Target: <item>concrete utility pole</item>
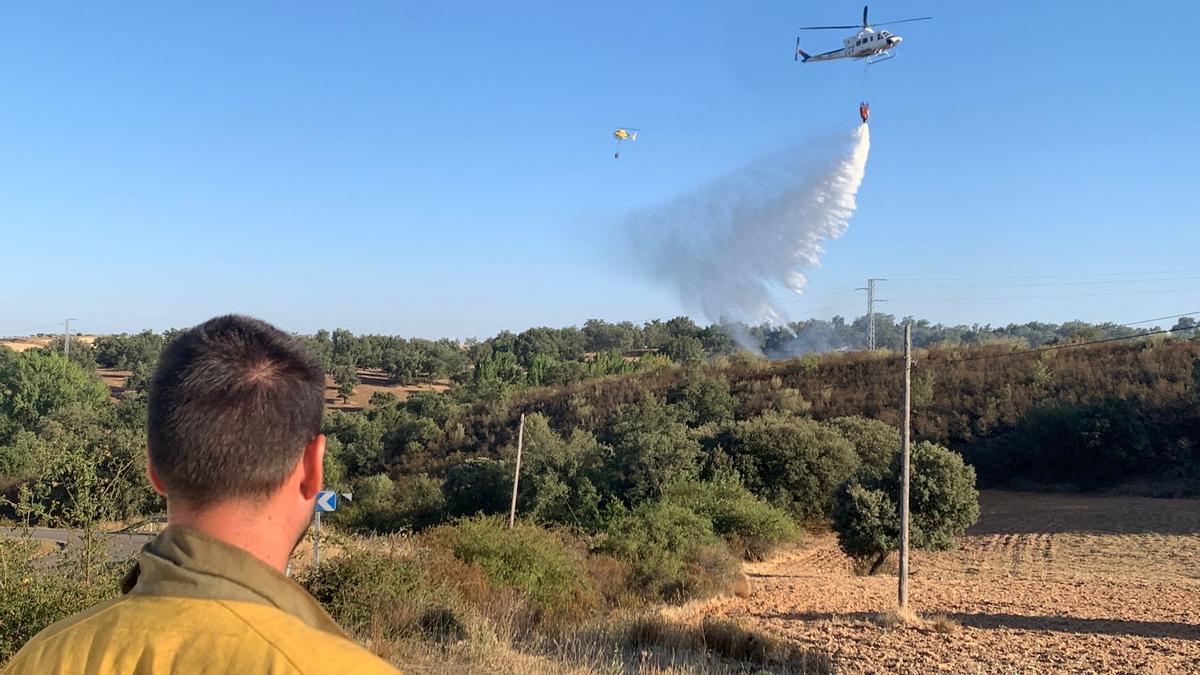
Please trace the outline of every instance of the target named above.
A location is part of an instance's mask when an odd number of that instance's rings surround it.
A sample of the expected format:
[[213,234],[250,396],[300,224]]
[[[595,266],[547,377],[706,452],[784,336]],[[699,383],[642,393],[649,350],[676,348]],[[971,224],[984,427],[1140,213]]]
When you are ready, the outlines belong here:
[[74,318],[68,318],[64,320],[64,356],[69,358],[70,342],[70,322],[79,320]]
[[514,473],[512,499],[510,512],[509,529],[513,528],[515,524],[515,515],[517,503],[519,476],[521,464],[523,440],[523,430],[525,418],[524,413],[521,413],[518,434],[518,445],[516,457],[516,467]]
[[879,278],[868,278],[866,287],[857,288],[856,290],[865,290],[867,294],[868,337],[868,349],[872,351],[876,349],[876,337],[875,314],[874,307],[876,302],[885,302],[885,300],[876,298],[876,294],[875,283],[881,281],[887,281],[887,279]]
[[900,506],[900,527],[898,597],[899,606],[902,610],[907,607],[908,595],[909,529],[909,485],[910,481],[911,403],[911,323],[904,323],[904,361],[902,431],[902,468]]

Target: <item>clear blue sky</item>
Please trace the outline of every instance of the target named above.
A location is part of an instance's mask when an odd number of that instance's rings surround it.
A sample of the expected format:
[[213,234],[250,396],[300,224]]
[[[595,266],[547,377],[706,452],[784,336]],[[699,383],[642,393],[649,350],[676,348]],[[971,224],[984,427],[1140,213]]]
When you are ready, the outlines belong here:
[[[1061,279],[890,283],[888,310],[948,322],[1134,320],[1200,309],[1198,67],[1190,51],[1200,20],[1198,3],[967,3],[930,0],[873,4],[873,20],[932,14],[936,20],[894,27],[906,39],[894,61],[865,70],[859,63],[793,64],[795,26],[857,21],[861,4],[776,2],[304,3],[20,3],[0,9],[0,335],[50,331],[67,315],[90,333],[184,326],[230,310],[255,314],[296,331],[328,327],[419,336],[485,336],[506,328],[673,316],[683,310],[672,293],[631,275],[605,251],[628,210],[669,199],[789,142],[854,127],[859,97],[872,101],[872,151],[856,217],[811,276],[812,298],[787,303],[797,316],[862,313],[862,298],[847,291],[868,276],[902,278],[1072,275]],[[643,136],[614,162],[611,125],[641,126]],[[834,48],[841,32],[806,34],[808,51]]]

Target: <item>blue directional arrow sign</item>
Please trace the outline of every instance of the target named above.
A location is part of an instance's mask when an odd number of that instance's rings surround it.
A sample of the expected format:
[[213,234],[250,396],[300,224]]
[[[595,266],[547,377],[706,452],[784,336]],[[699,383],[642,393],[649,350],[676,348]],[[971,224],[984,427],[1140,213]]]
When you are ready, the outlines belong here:
[[316,512],[330,512],[335,511],[337,507],[338,495],[335,491],[322,491],[318,493],[316,501]]

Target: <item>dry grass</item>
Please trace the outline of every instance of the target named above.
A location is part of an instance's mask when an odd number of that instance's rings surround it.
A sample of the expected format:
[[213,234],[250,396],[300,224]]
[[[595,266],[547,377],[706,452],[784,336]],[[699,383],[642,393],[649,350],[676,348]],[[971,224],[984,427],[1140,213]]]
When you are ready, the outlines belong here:
[[[412,585],[413,573],[394,573],[394,566],[374,567],[360,562],[356,576],[340,576],[339,588],[350,589],[350,599],[368,611],[343,616],[346,606],[335,602],[336,613],[368,648],[409,672],[440,673],[741,673],[746,672],[831,673],[831,660],[820,650],[788,642],[734,618],[697,618],[686,606],[660,610],[650,608],[617,610],[584,619],[555,620],[532,610],[531,601],[513,590],[490,585],[480,568],[458,561],[423,537],[381,536],[362,538],[344,535],[331,528],[322,544],[322,562],[351,561],[355,550],[367,550],[412,570],[421,568],[423,580]],[[603,556],[596,556],[587,573],[620,585],[628,570]],[[311,551],[306,541],[297,551],[292,563],[301,579],[312,573]],[[367,574],[377,588],[402,583],[406,589],[401,595],[362,593],[361,575]]]
[[887,611],[877,614],[874,619],[879,625],[886,628],[909,627],[925,627],[925,620],[921,617],[909,607],[894,607]]
[[750,598],[752,593],[752,585],[749,579],[745,574],[739,573],[732,584],[731,590],[732,594],[739,598],[746,599]]
[[931,617],[926,621],[927,625],[935,632],[945,634],[952,634],[957,632],[961,627],[959,623],[943,614],[939,614]]

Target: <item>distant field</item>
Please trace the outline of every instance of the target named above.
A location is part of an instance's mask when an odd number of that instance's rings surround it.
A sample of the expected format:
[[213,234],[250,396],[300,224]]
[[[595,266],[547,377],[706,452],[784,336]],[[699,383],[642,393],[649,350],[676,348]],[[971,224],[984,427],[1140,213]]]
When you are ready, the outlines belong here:
[[[328,409],[347,410],[356,410],[365,407],[375,392],[390,392],[402,400],[414,393],[425,391],[445,391],[451,385],[446,381],[429,384],[405,385],[391,383],[383,372],[361,369],[357,371],[361,383],[347,402],[343,402],[337,393],[337,388],[332,379],[326,376],[325,402]],[[102,368],[97,370],[108,387],[113,398],[118,400],[123,393],[125,384],[131,372]]]
[[738,616],[778,636],[833,654],[842,672],[1069,673],[1200,673],[1200,501],[1014,493],[987,491],[981,497],[982,516],[955,551],[941,554],[914,553],[909,602],[923,616],[943,614],[961,626],[950,633],[937,632],[933,627],[882,627],[877,614],[895,604],[895,576],[856,577],[830,534],[813,537],[807,545],[768,562],[746,566],[755,588],[749,599],[724,598],[699,608],[706,614]]
[[361,369],[357,371],[360,383],[348,402],[343,403],[337,393],[337,387],[331,378],[327,376],[325,396],[327,408],[333,409],[354,410],[366,407],[372,395],[377,392],[390,392],[402,400],[415,393],[432,391],[439,392],[450,388],[450,381],[440,381],[428,384],[404,385],[391,383],[386,374],[380,371]]
[[[392,383],[384,372],[375,370],[359,369],[358,374],[361,383],[348,401],[343,402],[337,393],[337,388],[331,377],[326,377],[325,401],[327,409],[356,410],[366,407],[372,395],[378,392],[390,392],[402,400],[414,393],[432,391],[441,392],[450,388],[450,381],[441,381],[412,385],[404,385]],[[112,398],[117,401],[123,393],[126,382],[130,375],[129,371],[104,368],[99,368],[98,373],[109,388]],[[58,336],[36,336],[4,339],[0,340],[0,345],[18,352],[44,347]],[[91,335],[72,336],[71,340],[91,344],[96,340],[97,336]]]
[[[18,337],[14,338],[0,339],[0,346],[7,347],[17,352],[44,347],[50,344],[50,343],[59,336],[36,336],[32,337]],[[72,342],[78,341],[89,344],[94,343],[98,336],[94,335],[71,336]]]

